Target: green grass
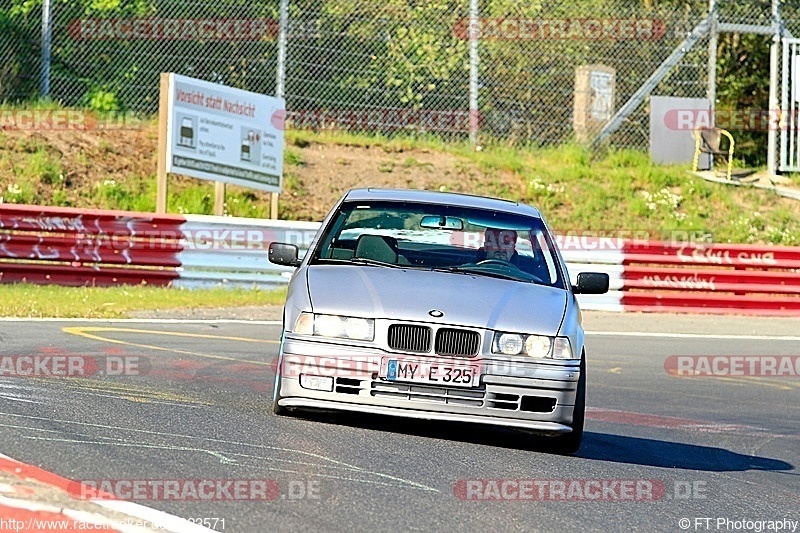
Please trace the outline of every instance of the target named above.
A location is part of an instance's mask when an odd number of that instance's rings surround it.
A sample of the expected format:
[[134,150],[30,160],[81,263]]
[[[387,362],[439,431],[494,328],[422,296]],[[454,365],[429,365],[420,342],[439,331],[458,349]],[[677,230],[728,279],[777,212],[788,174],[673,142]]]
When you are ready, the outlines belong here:
[[379,148],[388,153],[401,153],[405,151],[424,149],[440,151],[447,151],[453,144],[431,135],[425,134],[412,135],[412,134],[388,136],[379,134],[353,133],[335,130],[325,130],[317,132],[306,130],[287,130],[284,135],[285,145],[303,148],[313,144],[335,144],[345,146],[368,148]]
[[[800,244],[800,204],[769,192],[710,183],[688,173],[688,165],[664,166],[654,165],[645,151],[609,149],[594,154],[576,144],[542,148],[520,148],[501,141],[487,141],[477,150],[465,140],[448,141],[431,135],[407,133],[390,136],[334,131],[289,130],[285,132],[284,197],[296,200],[281,202],[281,216],[286,219],[309,218],[303,208],[316,177],[307,169],[308,146],[329,144],[374,149],[393,156],[390,161],[381,160],[372,171],[381,180],[400,175],[397,186],[419,187],[413,176],[414,170],[428,170],[429,163],[420,162],[419,153],[443,153],[453,157],[452,167],[443,169],[442,176],[457,176],[460,186],[444,181],[434,187],[518,200],[541,208],[556,231],[580,231],[587,230],[648,232],[655,237],[674,231],[710,232],[716,242]],[[98,208],[151,212],[155,209],[155,175],[119,174],[86,185],[80,190],[70,188],[62,164],[51,147],[35,136],[19,138],[0,155],[0,194],[4,202]],[[176,177],[170,179],[168,212],[174,213],[212,214],[215,190],[211,182]],[[225,215],[264,218],[270,214],[268,193],[229,185],[226,195]],[[337,157],[336,164],[343,168],[351,164],[347,157]],[[33,103],[27,107],[56,105],[47,101]],[[87,164],[89,156],[78,154],[78,163]],[[6,134],[0,133],[0,140],[9,144]],[[789,177],[800,186],[797,173]]]
[[158,287],[138,286],[98,287],[65,287],[27,284],[0,285],[0,316],[6,317],[105,318],[123,318],[131,311],[275,305],[283,305],[285,298],[285,289],[270,291],[225,288],[194,290]]
[[58,184],[64,180],[63,173],[60,162],[57,158],[51,155],[44,149],[40,149],[30,155],[27,160],[25,166],[20,172],[27,177],[37,179],[45,184],[52,185]]
[[646,153],[632,150],[611,150],[602,157],[594,157],[580,146],[568,145],[527,151],[512,149],[504,146],[488,147],[479,152],[456,146],[454,152],[471,161],[486,173],[510,172],[524,180],[526,186],[523,194],[517,196],[487,181],[481,193],[516,199],[539,207],[546,215],[550,224],[556,231],[571,232],[588,230],[648,233],[653,238],[665,238],[671,231],[689,231],[710,234],[715,242],[762,243],[800,245],[799,205],[767,191],[732,187],[710,183],[689,173],[685,166],[664,166],[653,164]]
[[[286,139],[291,161],[298,160],[293,150],[315,144],[379,148],[388,153],[400,153],[414,150],[447,152],[458,158],[454,171],[464,175],[472,174],[471,168],[478,168],[487,177],[475,183],[472,193],[514,199],[537,206],[546,214],[550,224],[556,231],[571,232],[590,230],[625,233],[648,234],[654,239],[666,238],[675,231],[709,235],[716,242],[800,245],[800,206],[767,191],[735,188],[710,183],[689,173],[687,165],[665,166],[653,164],[645,151],[610,149],[601,154],[593,154],[577,143],[545,148],[517,148],[502,142],[486,142],[477,150],[466,141],[446,142],[439,138],[423,135],[400,135],[391,137],[335,131],[286,131]],[[498,177],[504,174],[515,175],[524,184],[522,195]],[[383,162],[376,170],[380,173],[393,173],[395,163]],[[417,160],[408,156],[401,165],[412,168]]]

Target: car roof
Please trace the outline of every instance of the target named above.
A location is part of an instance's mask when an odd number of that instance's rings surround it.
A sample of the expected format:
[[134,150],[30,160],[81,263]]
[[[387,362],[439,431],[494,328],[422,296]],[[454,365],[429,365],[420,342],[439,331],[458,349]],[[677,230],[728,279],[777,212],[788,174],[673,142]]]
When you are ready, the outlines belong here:
[[460,193],[445,192],[411,189],[366,188],[350,189],[345,196],[344,201],[401,201],[461,206],[473,208],[492,210],[541,218],[539,210],[531,206],[517,202],[507,200]]

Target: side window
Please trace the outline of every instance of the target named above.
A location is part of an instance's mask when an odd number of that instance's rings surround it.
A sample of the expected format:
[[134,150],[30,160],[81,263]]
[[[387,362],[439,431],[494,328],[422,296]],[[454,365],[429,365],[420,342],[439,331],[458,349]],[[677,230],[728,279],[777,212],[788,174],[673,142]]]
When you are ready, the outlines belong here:
[[558,276],[555,263],[553,259],[553,252],[550,248],[544,235],[541,231],[537,231],[534,237],[537,245],[534,249],[538,249],[542,257],[538,259],[545,261],[549,277],[549,282],[554,283],[558,278]]

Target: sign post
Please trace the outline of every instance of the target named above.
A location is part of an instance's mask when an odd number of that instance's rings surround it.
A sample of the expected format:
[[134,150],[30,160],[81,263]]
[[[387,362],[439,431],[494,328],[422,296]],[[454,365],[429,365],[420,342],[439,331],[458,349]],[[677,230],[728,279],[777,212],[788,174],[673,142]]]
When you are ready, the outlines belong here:
[[168,138],[167,134],[168,126],[169,78],[170,74],[162,73],[160,77],[159,110],[159,115],[157,167],[157,186],[156,213],[164,215],[167,211],[167,156]]
[[159,120],[159,158],[157,212],[166,212],[166,174],[173,173],[215,181],[215,214],[221,214],[224,200],[224,184],[229,183],[277,193],[281,191],[282,183],[285,105],[284,100],[170,73],[162,75]]
[[587,142],[601,130],[603,126],[607,124],[614,114],[615,110],[616,86],[616,70],[604,65],[593,64],[576,67],[575,88],[573,118],[573,127],[578,141],[583,143]]

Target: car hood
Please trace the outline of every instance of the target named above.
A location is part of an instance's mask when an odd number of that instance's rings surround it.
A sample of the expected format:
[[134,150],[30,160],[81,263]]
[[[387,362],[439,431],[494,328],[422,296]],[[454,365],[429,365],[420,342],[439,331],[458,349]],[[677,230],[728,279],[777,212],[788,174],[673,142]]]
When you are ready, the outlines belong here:
[[[313,311],[319,313],[439,323],[500,330],[554,335],[558,332],[563,318],[568,292],[562,289],[475,275],[372,266],[311,265],[306,272]],[[444,312],[442,318],[434,318],[428,314],[432,309]]]

